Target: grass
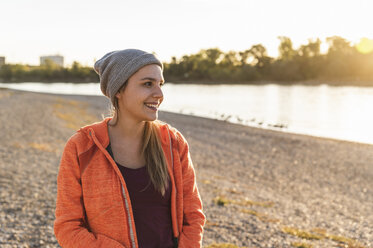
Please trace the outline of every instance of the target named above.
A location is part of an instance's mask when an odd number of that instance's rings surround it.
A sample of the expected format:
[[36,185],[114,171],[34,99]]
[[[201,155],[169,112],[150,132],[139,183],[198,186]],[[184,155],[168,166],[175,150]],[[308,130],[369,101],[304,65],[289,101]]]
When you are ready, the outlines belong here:
[[23,146],[22,144],[18,142],[14,142],[12,145],[13,149],[14,148],[20,149],[24,147]]
[[327,231],[325,229],[319,228],[314,228],[310,230],[312,231],[312,232],[320,234],[324,236],[326,235]]
[[246,248],[244,247],[240,247],[233,244],[225,243],[218,244],[214,243],[215,244],[212,244],[206,247],[207,248]]
[[233,204],[243,206],[254,206],[267,207],[271,207],[275,204],[274,203],[269,201],[267,202],[262,202],[252,201],[247,199],[236,201],[238,200],[232,200],[227,198],[223,196],[217,196],[214,200],[215,204],[219,205],[220,206],[225,206],[229,204]]
[[324,237],[333,241],[345,244],[350,248],[362,248],[364,247],[355,240],[347,237],[330,234],[327,233],[325,229],[315,228],[311,230],[312,232],[317,233],[324,236]]
[[[319,240],[328,239],[339,243],[339,247],[350,248],[366,248],[355,240],[347,237],[330,234],[329,235],[325,229],[318,228],[314,228],[310,231],[303,230],[292,227],[284,226],[281,229],[282,232],[307,240]],[[252,206],[271,207],[275,204],[269,201],[267,202],[260,202],[252,201],[247,199],[241,200],[232,200],[220,195],[214,198],[215,204],[222,206],[226,206],[230,204],[245,206]],[[280,220],[276,219],[272,219],[265,214],[251,209],[241,209],[240,211],[257,217],[261,220],[267,222],[279,222]],[[231,244],[212,244],[206,248],[234,248],[238,246]],[[301,242],[293,242],[291,245],[298,248],[310,248],[314,247],[310,244]],[[207,226],[214,226],[216,223],[206,223]]]
[[331,240],[341,243],[346,244],[348,248],[365,248],[364,246],[359,243],[355,240],[347,237],[340,236],[327,234],[326,237]]
[[226,198],[222,196],[219,196],[214,199],[215,204],[219,205],[220,206],[225,206],[232,203],[233,201]]
[[312,240],[320,240],[324,238],[326,236],[319,234],[306,231],[291,227],[283,227],[282,230],[284,233],[291,234],[291,235],[299,237],[303,239]]
[[207,220],[205,224],[205,227],[209,227],[218,226],[220,225],[218,223]]
[[87,103],[71,100],[60,99],[52,106],[54,107],[53,111],[56,116],[61,119],[65,121],[65,126],[70,129],[77,130],[81,127],[99,120],[95,116],[88,113],[86,109],[87,109]]
[[310,248],[314,247],[310,244],[299,242],[295,242],[291,243],[292,248],[293,247],[300,248]]
[[55,151],[50,144],[40,143],[29,143],[29,146],[35,149],[48,152],[53,152]]
[[[239,201],[228,199],[223,196],[219,196],[214,199],[215,204],[219,206],[226,206],[230,204],[233,204],[241,206],[255,206],[268,207],[272,207],[274,203],[272,202],[257,202],[245,199],[246,200],[241,200]],[[279,220],[274,218],[270,218],[267,214],[261,213],[251,209],[242,209],[241,212],[252,215],[258,217],[261,221],[268,222],[276,223],[280,221]]]
[[272,207],[273,207],[274,203],[270,201],[262,202],[253,201],[246,199],[244,200],[240,202],[239,201],[239,205],[248,206],[258,206],[267,208]]
[[310,231],[301,230],[296,228],[290,227],[283,227],[282,230],[285,233],[293,235],[303,239],[312,240],[318,240],[327,239],[346,245],[343,247],[354,248],[365,248],[365,247],[355,240],[347,237],[329,234],[323,229],[315,228]]
[[241,194],[243,193],[239,191],[235,188],[231,188],[231,190],[230,188],[228,192],[232,194]]

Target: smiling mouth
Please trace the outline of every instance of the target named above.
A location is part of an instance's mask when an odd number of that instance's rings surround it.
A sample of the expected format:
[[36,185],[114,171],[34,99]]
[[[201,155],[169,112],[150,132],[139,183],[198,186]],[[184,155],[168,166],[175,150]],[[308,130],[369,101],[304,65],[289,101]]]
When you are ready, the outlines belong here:
[[151,109],[156,111],[158,109],[158,105],[154,104],[144,104],[145,106]]

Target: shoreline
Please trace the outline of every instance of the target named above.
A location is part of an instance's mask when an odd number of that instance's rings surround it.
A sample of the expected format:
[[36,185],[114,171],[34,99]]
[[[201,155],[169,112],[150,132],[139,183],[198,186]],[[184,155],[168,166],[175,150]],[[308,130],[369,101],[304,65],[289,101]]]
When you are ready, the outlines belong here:
[[[192,114],[187,114],[160,110],[160,112],[163,112],[176,114],[201,118],[225,122],[232,124],[237,125],[253,128],[256,128],[266,130],[270,130],[272,131],[295,135],[302,135],[314,138],[326,139],[338,141],[347,142],[365,145],[373,145],[373,143],[362,142],[353,140],[349,140],[332,137],[320,136],[310,134],[294,132],[286,129],[286,127],[276,127],[268,123],[267,122],[267,126],[253,125],[245,124],[236,122],[232,122],[228,120],[213,118],[215,117],[208,117],[200,116]],[[18,89],[14,89],[4,88],[0,87],[0,89],[6,89],[23,92],[29,93],[33,93],[49,95],[66,97],[74,99],[85,99],[93,97],[101,98],[105,96],[93,95],[65,94],[42,92],[22,90]]]
[[[368,80],[314,80],[292,81],[275,81],[271,80],[253,81],[246,81],[242,82],[236,81],[232,82],[226,81],[217,82],[219,81],[194,80],[171,80],[166,83],[179,84],[186,84],[209,85],[267,85],[271,84],[287,86],[297,85],[310,86],[314,86],[325,85],[334,87],[345,86],[368,87],[373,87],[373,81]],[[51,80],[47,81],[33,80],[6,81],[0,79],[0,83],[12,84],[33,83],[72,83],[76,84],[95,83],[99,83],[99,81],[95,82],[88,80],[76,81],[70,80],[71,81]]]
[[325,85],[337,87],[340,86],[346,86],[367,87],[373,87],[373,81],[353,80],[318,80],[296,81],[275,81],[267,80],[259,81],[237,82],[223,82],[225,81],[219,82],[214,81],[194,80],[171,80],[172,83],[177,84],[190,84],[213,85],[218,85],[222,84],[231,85],[266,85],[271,84],[288,86],[297,85],[312,86]]
[[[229,123],[206,118],[160,111],[159,118],[181,131],[188,142],[207,221],[204,234],[204,247],[217,243],[228,243],[241,247],[291,247],[295,242],[324,248],[338,246],[369,247],[373,246],[373,169],[371,163],[373,159],[373,146],[364,144],[283,132]],[[102,96],[61,95],[2,89],[0,93],[0,122],[2,133],[0,156],[0,224],[2,231],[0,246],[9,247],[15,245],[36,247],[40,246],[59,247],[53,233],[57,173],[62,150],[67,140],[79,127],[102,119],[102,115],[107,116],[109,100]],[[303,234],[317,238],[309,240]]]

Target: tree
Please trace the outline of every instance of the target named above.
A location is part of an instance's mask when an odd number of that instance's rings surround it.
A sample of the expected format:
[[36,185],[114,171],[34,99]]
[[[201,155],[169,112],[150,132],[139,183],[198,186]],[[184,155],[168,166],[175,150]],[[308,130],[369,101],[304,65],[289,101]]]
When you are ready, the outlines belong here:
[[320,55],[320,47],[321,43],[320,39],[316,39],[316,41],[312,41],[310,38],[307,45],[303,45],[299,48],[298,53],[298,55],[309,58],[310,57],[315,57]]
[[295,58],[296,63],[298,64],[299,72],[302,76],[302,79],[308,80],[309,79],[313,79],[317,78],[320,73],[320,71],[324,64],[324,61],[320,54],[320,48],[321,42],[318,38],[314,41],[310,39],[309,39],[307,44],[305,45],[301,45],[297,52],[297,54]]
[[260,44],[255,44],[257,45],[253,45],[248,51],[248,55],[253,57],[253,62],[255,67],[259,68],[263,68],[269,65],[271,61],[271,58],[267,56],[267,52],[265,47],[264,46]]
[[326,40],[329,46],[328,52],[326,56],[326,65],[322,74],[328,78],[339,79],[350,79],[354,77],[353,75],[356,70],[355,66],[357,64],[355,60],[357,53],[355,48],[351,46],[350,42],[338,36],[334,36],[332,37],[328,37]]
[[223,53],[220,49],[216,48],[210,48],[212,49],[202,50],[202,52],[206,55],[206,59],[208,60],[210,66],[214,66],[218,63],[219,63],[221,58],[223,54]]
[[291,39],[287,37],[283,36],[279,36],[278,39],[280,39],[280,44],[278,49],[279,51],[279,58],[282,60],[288,61],[293,59],[296,54],[296,52],[293,48],[293,45]]
[[329,44],[328,54],[337,54],[335,53],[344,54],[351,54],[351,53],[353,50],[351,44],[345,39],[341,37],[337,36],[332,36],[334,37],[330,37],[326,38],[327,43]]

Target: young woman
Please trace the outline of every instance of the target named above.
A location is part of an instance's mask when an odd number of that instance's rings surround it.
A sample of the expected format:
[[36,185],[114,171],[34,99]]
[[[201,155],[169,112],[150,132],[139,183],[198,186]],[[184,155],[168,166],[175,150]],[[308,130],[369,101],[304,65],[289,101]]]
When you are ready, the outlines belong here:
[[158,108],[163,100],[162,86],[164,82],[162,71],[164,65],[152,54],[133,48],[109,53],[95,63],[95,70],[99,74],[101,90],[111,100],[114,112],[112,117],[82,128],[67,141],[62,157],[57,181],[58,185],[54,229],[58,241],[62,247],[122,247],[132,248],[163,247],[201,247],[203,228],[205,217],[202,211],[202,204],[196,184],[195,173],[190,156],[187,142],[180,132],[165,123],[158,121]]

